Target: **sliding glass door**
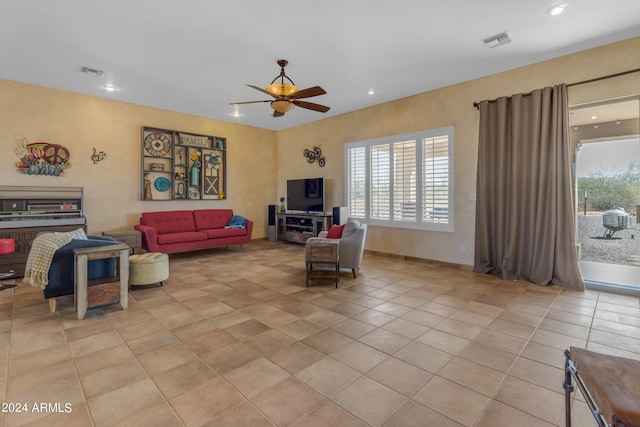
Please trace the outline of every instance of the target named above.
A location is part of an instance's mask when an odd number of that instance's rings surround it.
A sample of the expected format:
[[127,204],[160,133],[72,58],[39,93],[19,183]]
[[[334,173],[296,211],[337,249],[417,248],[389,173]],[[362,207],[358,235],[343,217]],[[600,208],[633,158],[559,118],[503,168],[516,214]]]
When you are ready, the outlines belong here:
[[577,147],[576,160],[577,230],[581,272],[588,288],[602,288],[640,295],[640,226],[639,222],[640,208],[640,98],[635,97],[580,106],[570,108],[570,133],[573,145]]

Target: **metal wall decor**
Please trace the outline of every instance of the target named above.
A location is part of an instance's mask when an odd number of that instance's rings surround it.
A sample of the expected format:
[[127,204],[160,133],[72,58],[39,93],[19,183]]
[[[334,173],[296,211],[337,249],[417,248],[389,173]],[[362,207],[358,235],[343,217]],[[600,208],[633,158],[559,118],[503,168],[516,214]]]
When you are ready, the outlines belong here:
[[27,138],[16,139],[17,148],[14,151],[20,160],[16,164],[17,169],[21,174],[59,176],[70,166],[69,160],[70,156],[69,150],[64,146],[47,142],[42,142],[28,143]]
[[326,158],[322,155],[322,151],[319,146],[315,146],[311,149],[305,149],[303,153],[304,157],[306,157],[308,163],[312,163],[317,161],[320,167],[324,167],[326,163]]
[[91,159],[94,164],[98,164],[100,161],[104,160],[107,156],[107,154],[103,151],[97,152],[96,148],[94,146],[93,150],[93,154],[91,155]]

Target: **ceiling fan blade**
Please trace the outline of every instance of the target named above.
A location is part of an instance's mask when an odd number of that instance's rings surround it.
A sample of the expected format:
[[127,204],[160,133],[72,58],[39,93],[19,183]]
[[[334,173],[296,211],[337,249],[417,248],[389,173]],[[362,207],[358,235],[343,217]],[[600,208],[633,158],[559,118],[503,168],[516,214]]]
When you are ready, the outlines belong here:
[[274,111],[273,116],[274,117],[280,117],[284,116],[285,113],[280,112],[276,111]]
[[319,86],[316,86],[301,90],[295,93],[288,96],[287,98],[292,99],[298,99],[312,97],[321,95],[326,94],[326,91]]
[[248,86],[254,89],[269,95],[275,98],[277,98],[277,96],[276,96],[271,93],[267,91],[266,90],[254,85],[246,84]]
[[248,104],[259,103],[270,102],[274,102],[271,100],[263,100],[261,101],[253,101],[241,102],[237,102],[229,103],[232,105]]
[[292,100],[291,102],[295,105],[304,108],[320,112],[325,113],[331,108],[329,107],[318,104],[308,102],[304,101]]

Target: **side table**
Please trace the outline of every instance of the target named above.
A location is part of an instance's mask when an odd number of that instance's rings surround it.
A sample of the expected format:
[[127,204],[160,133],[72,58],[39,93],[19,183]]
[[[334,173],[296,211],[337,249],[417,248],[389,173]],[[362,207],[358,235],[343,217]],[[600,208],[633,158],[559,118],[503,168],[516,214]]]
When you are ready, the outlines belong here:
[[[91,307],[119,302],[123,310],[128,308],[129,255],[130,248],[126,245],[121,243],[117,243],[112,245],[74,249],[75,259],[74,292],[74,296],[78,319],[83,319],[88,308]],[[106,279],[88,280],[88,260],[102,259],[106,258],[116,258],[116,265],[114,276]]]
[[[315,238],[308,238],[305,245],[306,279],[306,286],[309,287],[309,282],[312,278],[314,264],[320,264],[320,268],[314,272],[331,271],[335,273],[331,276],[326,277],[335,281],[336,289],[338,286],[340,272],[339,267],[339,240],[335,239]],[[330,268],[321,268],[329,265]]]
[[141,232],[137,230],[129,230],[131,231],[115,232],[103,232],[102,235],[112,238],[119,242],[127,244],[131,249],[131,253],[134,254],[136,253],[136,248],[140,253],[142,249],[142,241]]

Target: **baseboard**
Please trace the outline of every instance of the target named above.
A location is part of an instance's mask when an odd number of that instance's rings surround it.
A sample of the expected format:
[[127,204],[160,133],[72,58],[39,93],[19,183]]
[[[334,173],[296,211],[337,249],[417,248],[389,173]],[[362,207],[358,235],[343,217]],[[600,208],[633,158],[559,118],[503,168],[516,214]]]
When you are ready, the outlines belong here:
[[[366,254],[397,259],[427,264],[436,267],[441,267],[454,268],[467,271],[473,271],[473,266],[469,265],[459,264],[441,261],[422,258],[395,254],[376,251],[366,250],[365,248],[364,253]],[[253,239],[254,240],[268,241],[267,237],[263,238]],[[280,243],[281,241],[277,242]]]
[[404,260],[408,261],[424,263],[432,266],[454,268],[463,270],[468,271],[473,271],[473,266],[469,265],[459,264],[435,260],[403,255],[394,254],[376,251],[366,250],[363,253],[372,255]]

